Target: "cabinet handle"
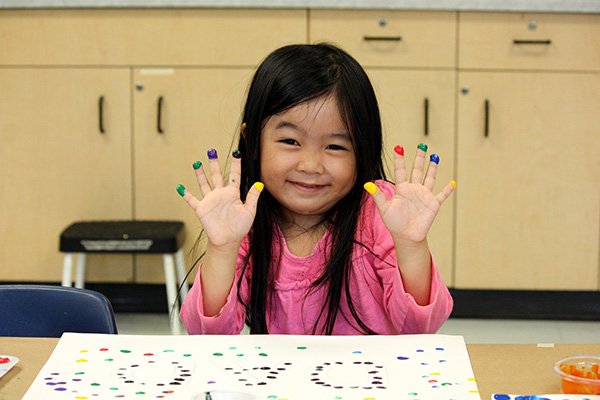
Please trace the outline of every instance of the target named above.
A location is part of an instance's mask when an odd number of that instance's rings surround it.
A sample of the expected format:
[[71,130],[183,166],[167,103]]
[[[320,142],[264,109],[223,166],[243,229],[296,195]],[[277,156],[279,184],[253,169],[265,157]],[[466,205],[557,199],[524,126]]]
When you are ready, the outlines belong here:
[[164,132],[162,126],[162,112],[163,96],[159,96],[158,100],[157,119],[157,129],[158,133],[162,134]]
[[429,103],[428,98],[425,98],[424,103],[424,135],[427,136],[428,136],[429,132]]
[[99,129],[100,133],[104,134],[105,132],[103,121],[103,110],[104,100],[104,96],[100,96],[99,100],[98,100],[99,120]]
[[551,44],[551,40],[522,40],[516,39],[512,42],[516,45],[530,45],[528,44],[535,45],[549,45]]
[[368,41],[394,41],[398,42],[402,40],[401,36],[364,36],[363,40]]
[[489,101],[487,98],[484,103],[484,137],[488,137],[489,135]]

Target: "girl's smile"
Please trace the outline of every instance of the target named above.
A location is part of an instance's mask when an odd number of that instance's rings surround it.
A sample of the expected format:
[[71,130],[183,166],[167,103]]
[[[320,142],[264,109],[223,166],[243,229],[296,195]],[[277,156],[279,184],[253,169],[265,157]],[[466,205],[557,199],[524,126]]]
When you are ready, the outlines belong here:
[[355,182],[356,170],[356,160],[351,137],[340,115],[336,100],[333,96],[325,96],[296,106],[268,119],[263,129],[261,140],[261,179],[267,189],[283,207],[284,215],[289,221],[299,224],[310,219],[309,223],[329,210],[340,200],[349,193]]

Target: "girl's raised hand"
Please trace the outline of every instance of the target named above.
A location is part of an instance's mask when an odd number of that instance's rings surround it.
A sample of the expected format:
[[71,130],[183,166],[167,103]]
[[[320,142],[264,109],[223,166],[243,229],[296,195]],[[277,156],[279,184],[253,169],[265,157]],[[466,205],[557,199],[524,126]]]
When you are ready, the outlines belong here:
[[400,146],[395,147],[395,194],[389,199],[370,181],[363,186],[372,195],[376,205],[385,224],[395,240],[407,243],[420,243],[425,240],[428,232],[443,203],[450,195],[456,187],[456,183],[452,181],[446,185],[436,196],[433,192],[439,161],[439,157],[435,154],[431,155],[429,165],[425,173],[425,160],[427,148],[426,144],[419,144],[411,173],[410,182],[407,178],[404,156],[404,149]]
[[229,177],[229,182],[225,184],[222,172],[219,163],[216,150],[212,149],[208,153],[212,184],[208,181],[201,162],[197,162],[193,165],[202,195],[202,201],[196,198],[181,185],[176,188],[178,192],[195,212],[202,225],[210,243],[216,247],[222,247],[230,245],[239,247],[242,240],[249,232],[255,217],[258,199],[264,185],[257,181],[247,194],[246,202],[242,203],[240,196],[241,164],[240,151],[234,150]]

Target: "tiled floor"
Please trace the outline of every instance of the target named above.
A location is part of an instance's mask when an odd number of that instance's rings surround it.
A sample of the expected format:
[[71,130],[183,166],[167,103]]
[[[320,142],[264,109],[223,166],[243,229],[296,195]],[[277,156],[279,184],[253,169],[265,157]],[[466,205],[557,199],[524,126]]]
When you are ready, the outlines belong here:
[[[460,335],[465,338],[466,343],[600,343],[600,321],[554,321],[520,320],[458,319],[452,317],[442,327],[438,333],[443,334]],[[170,334],[169,319],[167,314],[139,314],[117,313],[116,317],[119,334]]]

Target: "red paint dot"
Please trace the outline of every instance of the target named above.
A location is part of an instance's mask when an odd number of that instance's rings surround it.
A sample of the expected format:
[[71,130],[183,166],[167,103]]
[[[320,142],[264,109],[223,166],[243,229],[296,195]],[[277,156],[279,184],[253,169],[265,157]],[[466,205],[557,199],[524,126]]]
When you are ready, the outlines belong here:
[[155,354],[151,353],[145,353],[144,356],[152,356]]
[[102,348],[98,351],[108,351],[108,348]]
[[11,360],[8,358],[0,357],[0,364],[4,364],[9,362]]

